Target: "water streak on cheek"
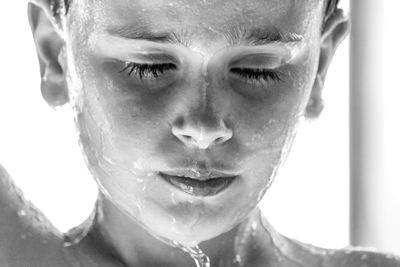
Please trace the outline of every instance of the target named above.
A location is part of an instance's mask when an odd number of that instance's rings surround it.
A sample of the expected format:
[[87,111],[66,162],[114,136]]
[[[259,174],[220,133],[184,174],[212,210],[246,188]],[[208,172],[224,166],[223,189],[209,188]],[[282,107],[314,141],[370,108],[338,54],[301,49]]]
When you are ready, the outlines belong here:
[[69,45],[66,46],[67,51],[65,52],[65,56],[67,60],[66,80],[67,82],[69,98],[70,102],[69,102],[72,106],[73,109],[78,113],[82,111],[82,107],[83,105],[82,100],[83,86],[81,80],[79,79],[74,58],[73,55],[72,47]]
[[[271,171],[270,172],[270,176],[266,183],[258,193],[257,197],[255,198],[257,204],[261,201],[267,191],[271,186],[276,176],[279,169],[282,164],[283,161],[280,155],[280,159],[277,164],[273,164],[273,166],[269,166]],[[281,154],[282,156],[282,153]]]
[[176,197],[176,196],[174,192],[172,192],[170,196],[172,204],[175,205],[177,205],[179,202]]

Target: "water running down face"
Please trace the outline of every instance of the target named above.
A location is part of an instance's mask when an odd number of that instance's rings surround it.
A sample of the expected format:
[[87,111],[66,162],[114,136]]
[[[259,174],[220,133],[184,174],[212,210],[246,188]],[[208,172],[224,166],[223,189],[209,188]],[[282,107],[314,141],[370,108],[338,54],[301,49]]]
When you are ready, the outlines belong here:
[[191,1],[87,0],[76,2],[71,8],[65,22],[66,47],[68,58],[65,68],[68,74],[70,99],[77,112],[77,124],[83,149],[90,169],[103,193],[125,212],[155,234],[184,244],[193,245],[226,232],[243,220],[257,204],[270,184],[286,154],[294,137],[296,128],[303,117],[312,92],[319,92],[317,80],[324,76],[333,49],[323,49],[321,36],[324,8],[323,1],[312,0],[300,1],[283,0]]

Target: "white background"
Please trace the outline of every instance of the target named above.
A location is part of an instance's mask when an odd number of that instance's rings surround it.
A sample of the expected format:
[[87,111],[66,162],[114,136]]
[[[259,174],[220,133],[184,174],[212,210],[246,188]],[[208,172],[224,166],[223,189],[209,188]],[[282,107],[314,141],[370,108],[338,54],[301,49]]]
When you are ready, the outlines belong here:
[[[26,1],[5,1],[0,9],[1,57],[0,68],[1,78],[0,101],[0,162],[8,171],[25,194],[60,230],[64,231],[84,220],[91,210],[97,193],[96,187],[84,165],[77,143],[71,115],[67,107],[55,111],[48,107],[41,97],[39,86],[40,81],[37,60],[26,14]],[[321,246],[337,248],[348,245],[348,70],[348,39],[338,50],[328,75],[324,92],[326,107],[321,117],[314,121],[305,123],[300,129],[290,156],[277,178],[274,184],[261,203],[262,208],[273,225],[284,234],[306,242]]]

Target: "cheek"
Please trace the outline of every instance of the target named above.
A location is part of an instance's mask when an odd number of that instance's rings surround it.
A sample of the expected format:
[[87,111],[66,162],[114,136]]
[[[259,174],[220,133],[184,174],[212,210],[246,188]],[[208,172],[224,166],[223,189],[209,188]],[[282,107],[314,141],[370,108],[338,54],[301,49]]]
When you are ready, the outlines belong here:
[[285,78],[282,82],[274,86],[272,94],[262,101],[249,103],[246,107],[236,112],[232,119],[237,121],[236,135],[240,140],[244,151],[249,151],[250,156],[245,158],[240,164],[246,168],[246,174],[250,185],[255,194],[261,194],[267,188],[281,164],[285,159],[295,137],[296,131],[304,115],[305,107],[311,91],[314,80],[316,69],[316,55],[310,53],[301,63],[288,67]]
[[[149,189],[158,187],[153,185],[154,177],[149,177],[154,174],[144,169],[140,161],[141,158],[148,158],[146,157],[141,157],[137,154],[131,154],[123,150],[119,146],[112,142],[112,138],[108,136],[111,133],[105,131],[105,129],[99,126],[94,118],[93,112],[89,112],[88,106],[85,106],[82,112],[78,114],[77,121],[81,145],[86,158],[87,165],[98,184],[100,190],[107,196],[117,202],[130,213],[140,215],[143,207],[148,206],[146,203],[149,195]],[[140,147],[136,153],[141,153]]]
[[85,115],[88,120],[83,121],[92,129],[90,134],[95,136],[100,134],[103,142],[102,152],[107,154],[116,161],[123,162],[131,162],[138,158],[138,154],[145,155],[146,147],[149,151],[153,137],[160,136],[160,115],[162,111],[158,110],[160,106],[156,99],[139,93],[133,88],[123,86],[119,80],[113,79],[109,76],[118,75],[118,71],[101,72],[102,68],[97,68],[92,64],[86,71],[83,81],[84,87],[84,91],[83,100],[85,109],[84,111]]
[[234,112],[231,119],[237,122],[236,134],[243,141],[243,144],[252,150],[267,149],[273,151],[283,146],[286,141],[286,137],[297,124],[304,115],[305,108],[311,89],[314,75],[312,69],[306,65],[302,65],[290,68],[285,76],[279,84],[273,86],[270,93],[261,101],[255,101],[249,102],[242,108]]

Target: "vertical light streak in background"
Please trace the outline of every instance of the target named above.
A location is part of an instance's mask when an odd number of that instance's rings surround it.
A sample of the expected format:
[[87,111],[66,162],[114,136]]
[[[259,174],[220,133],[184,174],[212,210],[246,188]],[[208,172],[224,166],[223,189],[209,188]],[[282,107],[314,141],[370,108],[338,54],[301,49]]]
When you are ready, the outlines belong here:
[[380,203],[382,191],[380,187],[385,176],[384,170],[383,135],[384,128],[383,121],[383,97],[384,89],[381,81],[384,74],[381,68],[383,64],[381,54],[383,50],[383,26],[382,15],[383,9],[381,0],[352,0],[351,5],[352,31],[350,41],[350,160],[350,240],[352,245],[366,245],[371,246],[377,243],[379,239],[379,234],[376,230],[379,223]]
[[399,150],[398,141],[400,135],[392,134],[399,129],[399,118],[395,114],[400,115],[399,103],[395,104],[392,99],[399,99],[400,94],[394,91],[395,86],[399,90],[398,84],[393,78],[400,75],[393,70],[399,69],[393,64],[395,53],[390,47],[399,33],[394,24],[387,21],[385,12],[394,9],[395,13],[391,14],[393,21],[398,16],[399,8],[395,6],[397,1],[367,0],[352,0],[351,5],[352,29],[350,44],[350,165],[350,240],[352,245],[375,247],[379,250],[400,253],[400,205],[399,201],[400,187],[400,176],[398,170],[399,161],[395,166],[395,154]]
[[384,42],[385,76],[383,81],[385,85],[385,134],[384,139],[386,140],[385,147],[386,160],[388,177],[387,178],[386,194],[389,198],[388,205],[385,205],[385,220],[382,226],[382,235],[386,237],[384,246],[400,255],[400,160],[399,156],[400,146],[400,88],[399,82],[400,74],[398,65],[400,61],[400,32],[399,28],[400,22],[400,1],[396,0],[392,0],[387,2],[385,6],[384,26]]

